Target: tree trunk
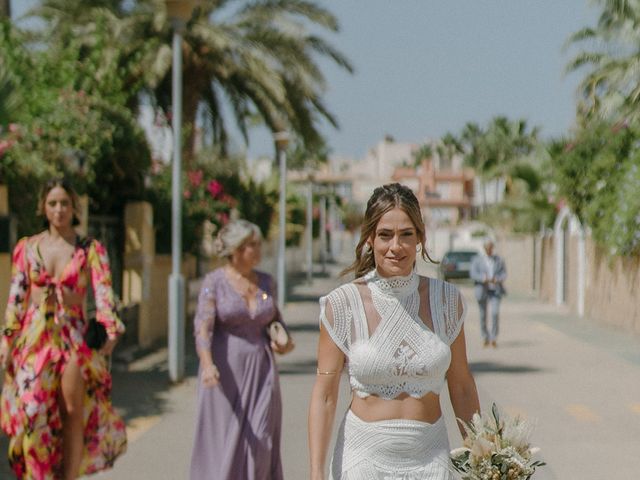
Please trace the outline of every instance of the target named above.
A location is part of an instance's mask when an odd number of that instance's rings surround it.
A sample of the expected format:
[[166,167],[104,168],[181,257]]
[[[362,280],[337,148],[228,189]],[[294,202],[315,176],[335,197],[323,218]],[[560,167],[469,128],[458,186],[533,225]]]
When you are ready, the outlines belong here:
[[[186,135],[184,139],[183,152],[184,164],[185,170],[189,170],[193,165],[198,145],[197,142],[201,140],[201,136],[197,135],[197,124],[198,108],[200,104],[201,94],[205,87],[201,78],[210,78],[210,76],[206,76],[196,68],[192,68],[188,65],[185,65],[183,76],[183,124],[186,128]],[[185,54],[185,59],[188,59]]]
[[10,19],[11,17],[11,0],[0,0],[0,18],[2,18],[6,17]]

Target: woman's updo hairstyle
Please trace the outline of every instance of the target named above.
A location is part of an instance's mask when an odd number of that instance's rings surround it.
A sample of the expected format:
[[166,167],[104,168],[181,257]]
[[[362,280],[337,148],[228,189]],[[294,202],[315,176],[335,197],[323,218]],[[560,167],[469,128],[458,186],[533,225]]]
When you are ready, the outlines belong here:
[[417,236],[421,246],[421,252],[422,258],[435,263],[428,254],[425,247],[425,227],[418,199],[410,188],[398,183],[391,183],[376,188],[368,201],[361,229],[360,239],[355,249],[356,260],[341,273],[345,274],[353,271],[356,278],[361,277],[376,267],[375,263],[374,254],[371,248],[365,248],[367,241],[373,239],[377,225],[384,214],[395,208],[400,208],[409,216],[416,230]]
[[262,235],[259,227],[253,223],[243,219],[235,220],[228,223],[220,230],[214,243],[215,253],[218,257],[225,257],[229,258],[233,252],[243,245],[246,241],[255,236],[257,238],[262,239]]

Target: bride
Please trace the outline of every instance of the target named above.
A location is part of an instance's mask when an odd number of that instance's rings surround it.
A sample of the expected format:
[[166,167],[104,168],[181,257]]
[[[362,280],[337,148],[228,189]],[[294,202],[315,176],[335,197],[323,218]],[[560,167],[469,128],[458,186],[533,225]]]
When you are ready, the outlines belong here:
[[340,374],[346,360],[352,393],[351,404],[340,426],[330,465],[329,479],[363,479],[372,480],[411,479],[448,480],[454,478],[449,456],[448,436],[440,405],[439,395],[446,379],[455,416],[468,422],[479,409],[477,390],[467,362],[463,322],[466,311],[464,300],[455,285],[435,279],[419,276],[414,268],[418,253],[428,259],[424,246],[425,230],[418,201],[410,188],[396,183],[376,188],[368,202],[355,261],[345,272],[354,271],[356,279],[339,287],[320,299],[321,307],[317,375],[311,398],[308,419],[311,480],[324,480],[326,460],[338,395]]

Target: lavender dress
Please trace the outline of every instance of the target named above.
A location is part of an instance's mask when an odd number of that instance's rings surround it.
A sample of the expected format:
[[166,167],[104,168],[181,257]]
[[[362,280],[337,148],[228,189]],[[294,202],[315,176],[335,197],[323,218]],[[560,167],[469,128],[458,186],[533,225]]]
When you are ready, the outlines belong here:
[[278,374],[265,327],[280,314],[275,303],[275,283],[269,275],[258,271],[257,307],[255,312],[250,312],[245,301],[230,284],[223,269],[219,268],[206,276],[201,287],[195,319],[195,339],[198,347],[211,349],[214,362],[220,371],[220,385],[211,388],[203,387],[199,381],[196,431],[190,473],[190,480],[279,480],[283,478],[280,451],[282,409]]

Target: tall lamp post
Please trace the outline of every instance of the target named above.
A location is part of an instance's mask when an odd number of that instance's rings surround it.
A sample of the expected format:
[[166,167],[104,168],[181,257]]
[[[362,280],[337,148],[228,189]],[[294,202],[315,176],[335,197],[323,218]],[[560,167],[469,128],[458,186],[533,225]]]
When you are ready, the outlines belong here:
[[185,309],[185,282],[181,272],[182,241],[181,234],[182,223],[181,208],[182,191],[181,187],[182,171],[181,162],[182,138],[181,126],[182,120],[182,36],[186,23],[191,17],[195,4],[195,0],[165,0],[166,9],[173,28],[172,61],[172,121],[173,143],[172,186],[172,272],[168,280],[169,302],[168,351],[169,374],[171,381],[176,382],[182,379],[184,375]]
[[285,293],[286,289],[285,278],[285,253],[286,231],[286,151],[289,141],[289,133],[285,131],[281,131],[274,134],[274,138],[278,154],[279,164],[279,232],[277,262],[277,274],[278,296],[277,301],[278,307],[281,311],[284,306]]
[[312,173],[309,173],[308,178],[307,193],[306,216],[306,255],[307,277],[307,283],[311,284],[313,280],[313,182],[314,178]]

